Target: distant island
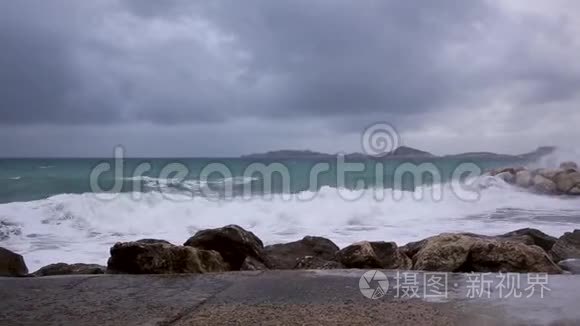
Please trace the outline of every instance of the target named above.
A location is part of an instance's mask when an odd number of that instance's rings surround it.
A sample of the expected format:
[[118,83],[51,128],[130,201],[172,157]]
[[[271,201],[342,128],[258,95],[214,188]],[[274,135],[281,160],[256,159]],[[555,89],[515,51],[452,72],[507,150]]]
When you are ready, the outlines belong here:
[[[510,160],[536,160],[552,153],[557,149],[553,146],[542,146],[533,151],[526,153],[517,155],[501,154],[490,152],[472,152],[439,156],[433,154],[425,151],[405,146],[401,146],[390,152],[380,157],[370,156],[363,153],[353,153],[345,154],[346,159],[385,159],[408,158],[438,158],[477,159]],[[278,150],[246,155],[242,155],[241,158],[250,159],[331,159],[336,158],[337,154],[332,154],[319,152],[308,150]]]

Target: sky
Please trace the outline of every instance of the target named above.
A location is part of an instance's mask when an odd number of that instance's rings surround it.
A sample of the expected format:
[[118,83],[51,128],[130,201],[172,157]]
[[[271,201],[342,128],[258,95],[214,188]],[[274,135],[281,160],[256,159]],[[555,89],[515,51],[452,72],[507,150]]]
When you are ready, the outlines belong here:
[[580,2],[573,0],[534,1],[530,0],[442,0],[436,1],[396,0],[228,0],[201,1],[181,0],[109,0],[89,1],[67,0],[0,0],[0,157],[111,156],[116,145],[123,145],[128,156],[230,156],[279,149],[307,149],[329,152],[361,152],[361,132],[373,123],[388,122],[398,131],[401,144],[440,154],[476,151],[522,153],[543,145],[577,148],[580,131]]

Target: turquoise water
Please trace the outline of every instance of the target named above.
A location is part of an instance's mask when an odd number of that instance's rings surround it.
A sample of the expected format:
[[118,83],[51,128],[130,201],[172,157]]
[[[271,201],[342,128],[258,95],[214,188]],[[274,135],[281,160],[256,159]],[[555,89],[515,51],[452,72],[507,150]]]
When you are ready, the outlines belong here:
[[[341,182],[337,177],[337,160],[311,160],[305,159],[295,160],[291,159],[281,160],[255,160],[235,158],[210,159],[206,158],[146,159],[131,158],[123,161],[123,173],[117,176],[111,171],[101,174],[98,179],[100,189],[107,191],[111,189],[116,181],[123,185],[118,192],[143,191],[141,192],[160,191],[188,192],[194,195],[203,195],[195,181],[199,181],[201,171],[209,164],[222,164],[230,170],[232,175],[226,177],[218,173],[211,174],[207,179],[212,190],[219,192],[224,183],[232,182],[234,187],[234,195],[241,190],[242,184],[251,183],[251,191],[257,194],[288,191],[295,193],[306,190],[316,190],[325,186],[336,187]],[[91,171],[101,163],[115,164],[112,159],[0,159],[0,203],[37,200],[60,194],[79,194],[99,191],[91,186],[90,179]],[[350,163],[364,163],[364,171],[346,173],[343,187],[351,189],[362,181],[365,187],[393,188],[393,174],[396,168],[404,163],[420,164],[425,163],[432,163],[440,173],[442,182],[447,182],[455,168],[462,163],[474,163],[483,170],[503,166],[524,163],[515,161],[464,160],[435,158],[427,160],[411,160],[355,161]],[[279,174],[272,174],[272,186],[268,188],[263,176],[258,173],[249,178],[243,178],[245,169],[252,163],[260,163],[268,166],[274,163],[283,165],[289,174],[289,189],[283,188],[285,184]],[[161,178],[161,172],[167,165],[177,163],[187,168],[187,175],[182,178]],[[318,163],[329,163],[329,170],[319,173],[316,184],[311,185],[310,174],[313,166]],[[142,178],[134,177],[135,168],[144,163],[151,164],[151,169],[143,174]],[[402,186],[404,190],[412,190],[414,183],[410,178],[403,178]],[[377,164],[382,167],[382,176],[377,175]],[[432,183],[432,179],[427,175],[423,183]],[[162,179],[172,179],[169,183]],[[140,186],[136,187],[136,179]]]

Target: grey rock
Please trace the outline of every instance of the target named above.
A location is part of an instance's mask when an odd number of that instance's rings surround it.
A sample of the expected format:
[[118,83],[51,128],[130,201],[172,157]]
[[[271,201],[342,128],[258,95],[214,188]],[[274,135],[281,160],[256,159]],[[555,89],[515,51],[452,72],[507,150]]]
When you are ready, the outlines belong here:
[[334,260],[336,253],[340,248],[330,240],[322,237],[307,236],[298,241],[288,243],[271,245],[265,247],[265,252],[270,265],[274,269],[293,269],[296,265],[297,259],[307,256],[317,257],[329,261]]
[[338,261],[348,268],[358,268],[367,269],[371,268],[394,269],[400,269],[404,270],[412,268],[412,262],[397,246],[394,242],[371,242],[363,241],[351,245],[339,251],[336,256]]
[[559,174],[554,178],[554,182],[556,183],[558,191],[562,192],[563,193],[567,193],[578,185],[580,185],[580,172],[573,172],[571,173],[563,173]]
[[558,274],[562,273],[561,268],[557,266],[543,249],[535,245],[529,246],[520,242],[510,241],[497,241],[481,240],[475,242],[470,251],[470,255],[468,260],[461,270],[463,272],[491,272],[495,273],[499,272],[532,273],[539,273]]
[[57,263],[43,267],[37,271],[31,274],[38,277],[46,276],[63,275],[81,275],[100,274],[104,274],[107,268],[104,266],[93,264],[81,264],[83,263],[75,264]]
[[530,171],[526,170],[522,170],[522,171],[517,172],[516,177],[516,182],[515,180],[516,185],[520,187],[527,188],[532,184],[532,174]]
[[437,236],[426,239],[424,246],[420,250],[413,258],[414,263],[413,268],[417,270],[436,271],[455,272],[460,270],[466,263],[471,249],[477,240],[477,238],[471,236],[460,234],[442,234]]
[[7,249],[0,247],[0,276],[11,277],[20,277],[28,275],[28,269],[26,265],[22,256]]
[[559,238],[554,245],[551,250],[551,255],[555,261],[560,261],[568,259],[580,259],[580,230],[575,230],[572,232],[568,232]]
[[155,239],[141,239],[136,241],[136,242],[146,244],[166,244],[171,245],[171,243],[165,240]]
[[521,241],[514,241],[500,237],[489,237],[466,234],[453,234],[447,233],[430,238],[420,251],[413,258],[414,264],[413,269],[430,271],[453,272],[540,272],[555,274],[561,273],[561,269],[555,264],[541,247],[526,244]]
[[548,179],[553,180],[558,175],[562,173],[566,173],[566,170],[558,168],[559,169],[553,169],[544,168],[533,171],[533,176],[540,175]]
[[532,244],[540,247],[548,253],[552,248],[558,239],[546,234],[538,229],[528,228],[524,228],[503,234],[498,237],[506,238],[512,241],[520,241],[526,244]]
[[203,230],[198,232],[184,243],[184,246],[193,247],[208,250],[214,250],[220,253],[226,263],[230,266],[231,270],[240,270],[246,258],[250,257],[268,266],[268,263],[264,253],[264,247],[262,241],[252,233],[236,225],[230,225],[220,228]]
[[556,194],[558,189],[556,183],[555,183],[551,180],[540,175],[536,175],[533,179],[532,184],[533,182],[533,187],[534,191],[535,191],[542,194]]
[[209,250],[204,250],[186,246],[179,246],[163,243],[126,242],[128,243],[117,243],[110,250],[111,256],[108,261],[107,272],[115,274],[165,274],[219,272],[228,270],[229,266],[224,261],[218,252]]
[[269,268],[262,262],[255,259],[251,257],[246,257],[246,258],[240,268],[241,271],[257,271],[268,270]]

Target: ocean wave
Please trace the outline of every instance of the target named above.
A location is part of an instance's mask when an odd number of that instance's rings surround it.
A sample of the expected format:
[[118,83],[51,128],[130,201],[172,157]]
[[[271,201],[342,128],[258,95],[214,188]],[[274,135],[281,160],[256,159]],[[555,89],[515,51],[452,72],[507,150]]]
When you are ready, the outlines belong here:
[[219,179],[204,181],[196,179],[187,179],[171,178],[167,179],[163,178],[158,178],[146,176],[134,177],[124,178],[124,180],[143,182],[145,186],[151,190],[168,191],[174,190],[175,191],[199,192],[202,187],[213,186],[211,187],[230,186],[228,185],[238,186],[252,183],[253,182],[259,180],[259,178],[253,177],[243,177],[239,176],[235,177]]
[[[105,263],[108,257],[109,248],[117,241],[129,241],[144,238],[162,238],[177,244],[182,243],[197,230],[232,224],[237,224],[254,232],[267,244],[292,241],[307,235],[316,235],[330,238],[341,247],[353,242],[363,240],[394,241],[401,244],[444,232],[470,232],[497,234],[525,227],[535,227],[556,236],[580,226],[580,207],[578,200],[537,195],[517,190],[504,184],[490,185],[492,179],[476,180],[485,184],[481,188],[476,181],[473,186],[480,189],[480,197],[474,201],[465,201],[453,192],[450,184],[444,185],[442,198],[432,198],[432,187],[423,187],[412,192],[398,192],[392,189],[352,190],[324,187],[316,192],[306,191],[285,199],[283,193],[273,197],[234,198],[222,200],[199,197],[182,201],[169,200],[162,192],[140,193],[137,201],[133,193],[120,193],[112,200],[102,200],[94,193],[57,195],[43,200],[0,204],[0,218],[18,226],[19,233],[10,232],[0,245],[23,254],[32,269],[58,261],[70,262]],[[379,193],[383,195],[382,199],[376,200]]]

